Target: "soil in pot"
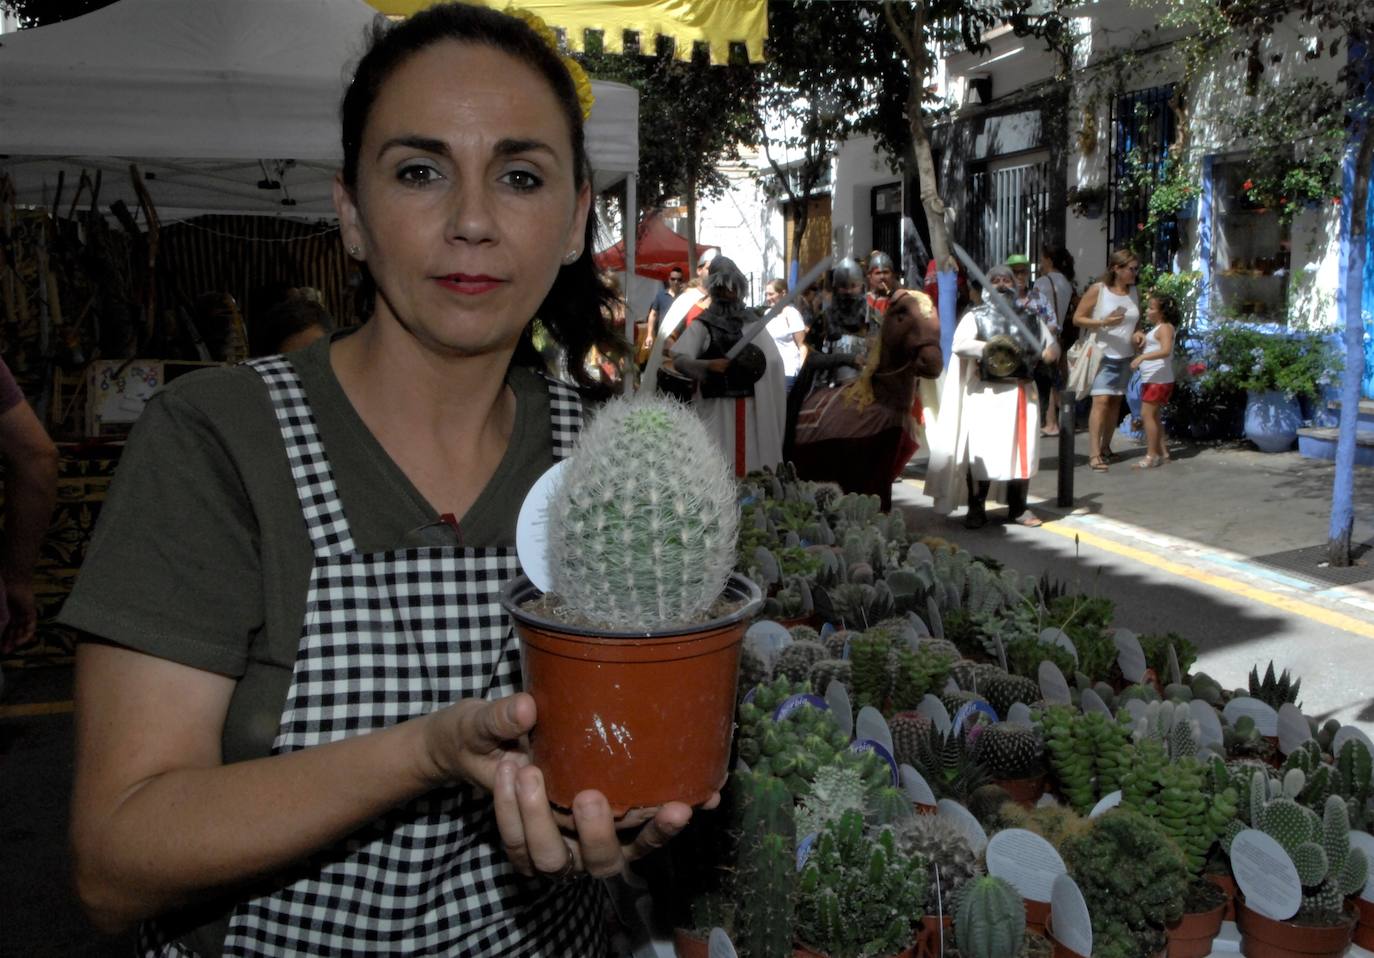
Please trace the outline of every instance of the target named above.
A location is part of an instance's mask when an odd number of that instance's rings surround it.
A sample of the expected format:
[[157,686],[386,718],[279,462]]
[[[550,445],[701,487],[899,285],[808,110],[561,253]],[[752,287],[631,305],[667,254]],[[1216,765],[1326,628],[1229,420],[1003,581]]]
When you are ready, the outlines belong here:
[[539,717],[530,737],[533,760],[543,773],[551,803],[569,809],[577,793],[590,787],[603,792],[617,818],[630,810],[679,800],[696,806],[705,802],[725,783],[732,736],[740,646],[747,624],[763,601],[757,585],[737,575],[731,577],[724,598],[735,600],[734,611],[700,626],[651,635],[599,633],[550,620],[521,607],[540,594],[524,576],[511,581],[501,599],[520,637],[523,686],[535,699]]
[[1238,887],[1234,878],[1228,873],[1205,873],[1202,878],[1218,887],[1226,896],[1227,901],[1223,915],[1223,920],[1235,921],[1235,911],[1238,894]]
[[1168,938],[1167,953],[1168,958],[1204,958],[1211,953],[1213,940],[1220,929],[1229,899],[1218,886],[1205,882],[1190,889],[1187,910],[1178,922],[1167,929]]
[[1242,938],[1241,944],[1242,954],[1255,958],[1340,958],[1348,947],[1356,920],[1354,907],[1347,906],[1346,920],[1337,925],[1321,926],[1300,924],[1293,921],[1279,921],[1268,918],[1250,909],[1242,901],[1237,907],[1237,922]]

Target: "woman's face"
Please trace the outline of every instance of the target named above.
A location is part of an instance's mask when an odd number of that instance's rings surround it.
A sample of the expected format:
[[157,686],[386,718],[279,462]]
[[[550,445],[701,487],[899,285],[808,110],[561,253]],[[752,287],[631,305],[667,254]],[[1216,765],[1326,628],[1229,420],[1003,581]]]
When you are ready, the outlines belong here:
[[1113,270],[1117,284],[1130,285],[1135,284],[1140,267],[1140,262],[1137,260],[1133,260]]
[[375,320],[395,323],[430,349],[455,356],[510,351],[546,296],[566,255],[581,251],[590,197],[589,187],[576,187],[569,124],[552,90],[537,71],[505,53],[483,45],[441,41],[409,57],[385,81],[374,102],[361,140],[355,195],[336,180],[334,192],[345,246],[358,245],[378,288]]
[[782,296],[775,287],[769,284],[765,290],[765,301],[768,307],[773,307]]

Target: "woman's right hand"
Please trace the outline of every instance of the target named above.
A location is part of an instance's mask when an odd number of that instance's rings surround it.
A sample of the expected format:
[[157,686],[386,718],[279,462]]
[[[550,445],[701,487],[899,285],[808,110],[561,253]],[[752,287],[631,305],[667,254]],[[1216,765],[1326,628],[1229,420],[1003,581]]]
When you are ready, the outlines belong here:
[[1118,306],[1108,314],[1102,321],[1103,327],[1111,327],[1119,325],[1124,322],[1126,315],[1126,309],[1122,306]]

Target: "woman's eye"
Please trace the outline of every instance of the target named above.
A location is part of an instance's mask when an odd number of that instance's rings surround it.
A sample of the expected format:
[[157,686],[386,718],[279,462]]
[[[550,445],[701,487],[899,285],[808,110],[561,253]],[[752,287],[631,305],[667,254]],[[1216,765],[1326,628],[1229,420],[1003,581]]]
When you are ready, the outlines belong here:
[[438,173],[433,167],[423,164],[406,164],[397,171],[397,178],[403,183],[413,185],[423,185],[432,182],[438,178]]
[[500,179],[518,191],[523,192],[534,190],[543,185],[543,181],[539,176],[528,170],[517,169],[509,171]]

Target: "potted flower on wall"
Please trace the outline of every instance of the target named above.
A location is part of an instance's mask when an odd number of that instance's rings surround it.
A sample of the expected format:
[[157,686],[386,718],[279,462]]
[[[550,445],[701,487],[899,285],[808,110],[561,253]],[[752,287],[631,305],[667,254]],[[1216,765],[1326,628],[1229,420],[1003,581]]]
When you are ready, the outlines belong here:
[[1106,187],[1099,184],[1080,184],[1069,188],[1066,198],[1070,207],[1077,216],[1089,219],[1096,219],[1102,216],[1105,210],[1107,195]]

